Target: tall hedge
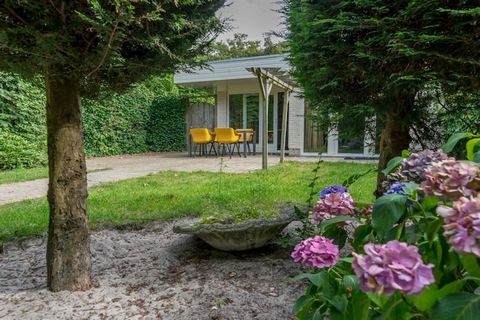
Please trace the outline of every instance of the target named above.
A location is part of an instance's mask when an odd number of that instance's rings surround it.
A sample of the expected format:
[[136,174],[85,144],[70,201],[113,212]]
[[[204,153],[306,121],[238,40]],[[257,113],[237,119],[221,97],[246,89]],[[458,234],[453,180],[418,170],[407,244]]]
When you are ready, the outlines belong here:
[[[152,151],[160,152],[167,151],[182,151],[186,149],[184,123],[185,100],[178,95],[178,90],[173,83],[171,76],[166,77],[155,77],[137,85],[122,93],[108,94],[93,98],[82,99],[85,149],[88,156],[100,156],[137,153]],[[20,167],[31,167],[46,164],[46,153],[45,99],[42,79],[25,80],[15,75],[2,73],[0,77],[0,171]]]
[[186,149],[185,120],[184,115],[186,107],[186,101],[183,97],[170,95],[157,97],[150,105],[149,116],[150,114],[146,143],[150,150],[155,151],[178,151]]

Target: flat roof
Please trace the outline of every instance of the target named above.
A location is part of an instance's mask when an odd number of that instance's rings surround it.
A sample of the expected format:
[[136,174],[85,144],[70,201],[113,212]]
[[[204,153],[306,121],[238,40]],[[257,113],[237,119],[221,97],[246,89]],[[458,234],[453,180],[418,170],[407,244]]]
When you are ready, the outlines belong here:
[[192,69],[191,72],[179,72],[174,74],[174,83],[179,84],[184,84],[209,83],[219,81],[229,80],[252,79],[256,78],[251,72],[247,71],[247,68],[257,67],[262,68],[278,68],[282,71],[287,72],[290,70],[290,66],[287,60],[288,54],[277,54],[271,55],[250,57],[222,60],[207,62],[207,67],[202,69],[198,68]]

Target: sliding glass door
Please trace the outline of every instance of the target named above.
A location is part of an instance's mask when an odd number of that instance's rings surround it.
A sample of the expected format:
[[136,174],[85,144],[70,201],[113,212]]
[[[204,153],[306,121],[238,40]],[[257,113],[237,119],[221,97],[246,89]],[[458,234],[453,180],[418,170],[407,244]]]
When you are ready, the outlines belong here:
[[[229,126],[236,129],[245,128],[252,128],[255,132],[255,141],[257,144],[261,142],[262,116],[260,102],[260,98],[258,94],[231,94],[229,97]],[[268,142],[270,150],[279,150],[281,123],[281,116],[283,102],[283,93],[279,93],[278,99],[272,95],[269,96],[268,116]],[[280,100],[282,104],[279,104]]]

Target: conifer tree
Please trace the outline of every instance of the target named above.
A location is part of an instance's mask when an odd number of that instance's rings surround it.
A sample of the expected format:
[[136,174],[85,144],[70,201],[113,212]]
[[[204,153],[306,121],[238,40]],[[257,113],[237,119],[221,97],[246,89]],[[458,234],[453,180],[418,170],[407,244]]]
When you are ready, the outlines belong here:
[[[411,140],[410,129],[421,124],[417,120],[428,104],[418,96],[433,89],[439,89],[443,92],[473,91],[479,88],[480,52],[480,1],[453,1],[435,0],[425,1],[403,0],[284,0],[283,12],[286,17],[288,30],[287,34],[295,77],[304,88],[307,99],[325,114],[341,113],[354,108],[371,107],[383,121],[384,125],[381,135],[379,168],[383,169],[391,158],[400,154],[403,149],[408,149]],[[377,194],[382,193],[379,187],[383,176],[379,173]]]

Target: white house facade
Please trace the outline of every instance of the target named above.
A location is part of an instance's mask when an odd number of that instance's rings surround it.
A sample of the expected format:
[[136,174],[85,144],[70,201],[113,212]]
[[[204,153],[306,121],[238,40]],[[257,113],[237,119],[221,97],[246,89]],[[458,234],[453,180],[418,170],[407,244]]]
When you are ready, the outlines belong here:
[[[214,114],[216,127],[252,128],[258,133],[262,132],[262,92],[257,77],[246,69],[253,68],[262,68],[278,74],[288,74],[290,70],[286,54],[273,55],[214,61],[208,63],[208,68],[191,70],[190,72],[180,72],[175,74],[174,83],[189,87],[207,89],[214,93],[215,99]],[[327,157],[371,158],[375,153],[375,144],[367,137],[342,137],[339,133],[341,126],[337,129],[331,130],[326,135],[319,131],[306,114],[308,110],[303,97],[301,88],[296,88],[294,92],[290,94],[288,111],[286,153],[292,156],[320,155]],[[268,110],[268,153],[279,153],[282,122],[282,107],[285,96],[285,90],[273,84],[269,97]],[[261,151],[262,141],[262,135],[256,134],[257,150]]]

